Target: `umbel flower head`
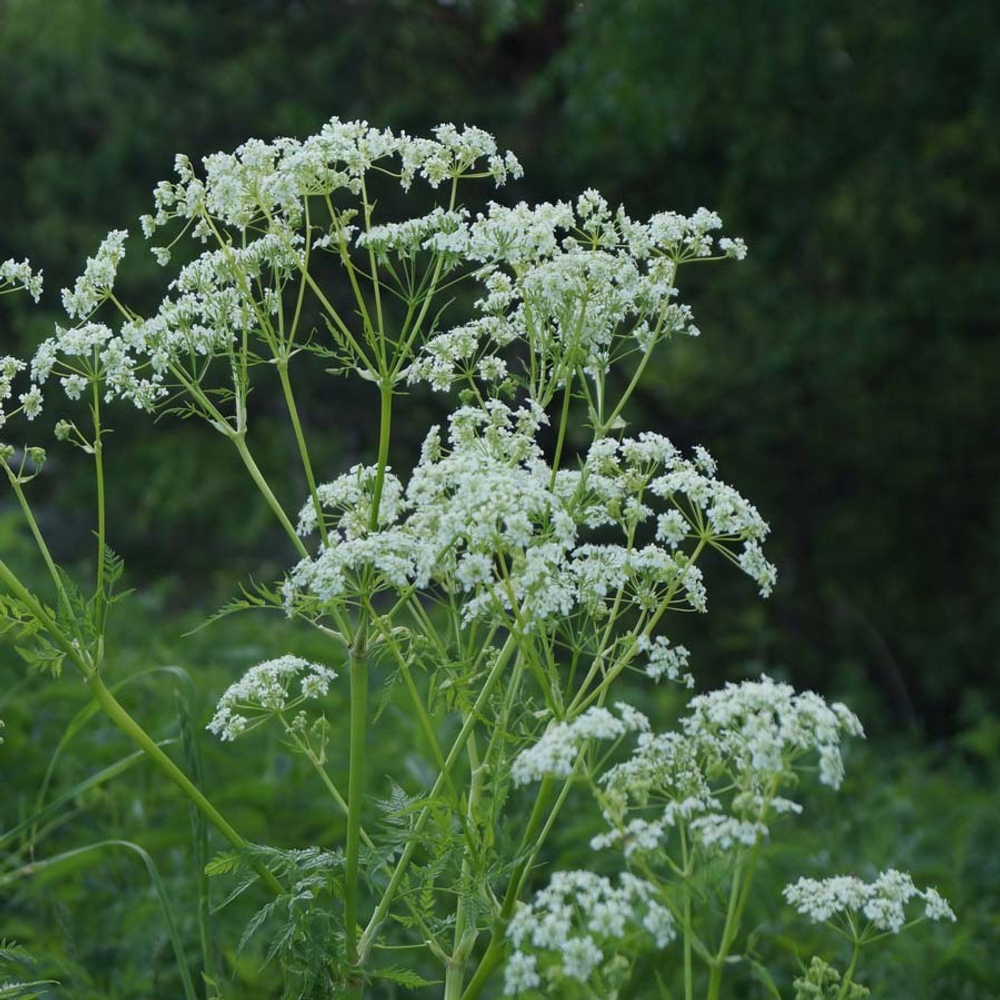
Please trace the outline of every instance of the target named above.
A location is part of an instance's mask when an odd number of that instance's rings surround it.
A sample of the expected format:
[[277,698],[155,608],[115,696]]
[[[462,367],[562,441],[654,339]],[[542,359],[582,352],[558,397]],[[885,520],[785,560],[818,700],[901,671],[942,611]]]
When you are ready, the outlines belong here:
[[[241,679],[229,687],[220,699],[214,716],[207,728],[224,741],[233,741],[253,724],[261,722],[277,714],[295,709],[305,701],[324,696],[337,675],[332,669],[292,655],[285,655],[258,664],[247,671]],[[291,683],[301,676],[297,692],[293,692]]]
[[854,875],[836,876],[820,880],[801,878],[795,883],[787,885],[783,891],[786,901],[800,913],[815,922],[844,923],[853,928],[862,915],[875,930],[898,933],[907,922],[907,907],[912,899],[923,902],[923,913],[910,918],[911,922],[920,918],[955,921],[956,917],[948,903],[934,888],[919,889],[908,873],[889,869],[879,874],[873,882],[866,882]]
[[504,993],[513,996],[539,987],[559,989],[560,981],[587,982],[613,964],[613,960],[629,949],[629,937],[662,950],[674,940],[677,932],[673,916],[656,898],[654,885],[628,873],[621,873],[617,887],[609,879],[587,871],[555,872],[547,887],[539,891],[530,905],[522,904],[508,926],[507,935],[515,949],[506,966]]
[[27,259],[19,262],[13,259],[9,259],[0,263],[0,295],[20,289],[26,290],[36,303],[40,300],[43,288],[43,274],[41,270],[35,272]]
[[666,846],[677,827],[684,824],[701,847],[710,851],[728,851],[737,845],[752,846],[769,834],[768,816],[801,812],[801,805],[777,793],[795,780],[795,772],[818,757],[820,781],[837,788],[844,776],[840,745],[843,735],[864,736],[859,719],[840,703],[829,704],[813,692],[796,693],[791,687],[764,676],[693,698],[677,730],[665,733],[639,732],[636,751],[600,777],[602,807],[610,829],[591,840],[595,850],[620,844],[627,858],[637,852],[657,852]]

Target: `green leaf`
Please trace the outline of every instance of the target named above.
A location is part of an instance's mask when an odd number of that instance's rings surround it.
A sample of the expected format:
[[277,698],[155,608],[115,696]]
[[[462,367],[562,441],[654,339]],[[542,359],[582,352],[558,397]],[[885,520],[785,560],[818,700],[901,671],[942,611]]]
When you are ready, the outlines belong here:
[[251,580],[249,585],[240,584],[241,597],[232,599],[216,612],[185,635],[190,636],[199,632],[220,620],[234,614],[253,609],[269,608],[284,611],[284,602],[278,591]]
[[38,630],[39,624],[28,608],[19,600],[13,597],[5,595],[0,595],[0,636],[15,629],[21,629],[28,633],[32,634]]
[[220,875],[233,873],[242,870],[245,866],[245,860],[240,854],[234,851],[218,854],[205,864],[204,873],[209,877],[215,877]]
[[105,584],[109,592],[122,576],[124,572],[124,560],[118,553],[105,543],[103,551],[103,564]]
[[42,673],[47,673],[54,677],[58,677],[61,673],[66,654],[63,650],[53,644],[46,638],[38,635],[35,646],[15,646],[15,651],[28,665],[30,669]]
[[370,973],[371,979],[384,979],[398,984],[409,989],[415,989],[435,985],[441,982],[440,980],[431,981],[410,970],[395,967],[374,970]]

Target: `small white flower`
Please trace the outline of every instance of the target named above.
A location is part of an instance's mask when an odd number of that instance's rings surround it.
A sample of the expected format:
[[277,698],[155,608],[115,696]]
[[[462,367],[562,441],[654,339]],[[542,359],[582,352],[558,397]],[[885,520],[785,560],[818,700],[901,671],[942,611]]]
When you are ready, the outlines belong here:
[[541,980],[536,970],[537,964],[537,956],[525,954],[521,952],[514,952],[508,960],[505,968],[504,991],[505,995],[514,995],[540,985]]

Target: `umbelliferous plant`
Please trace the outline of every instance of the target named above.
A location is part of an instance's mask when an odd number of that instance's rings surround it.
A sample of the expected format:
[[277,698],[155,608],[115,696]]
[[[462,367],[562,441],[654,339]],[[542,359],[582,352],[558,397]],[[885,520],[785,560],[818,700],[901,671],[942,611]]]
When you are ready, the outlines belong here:
[[[698,335],[690,308],[678,300],[679,277],[691,265],[746,256],[742,240],[717,235],[722,222],[708,210],[636,220],[589,190],[571,203],[468,206],[470,184],[518,178],[519,162],[482,130],[444,125],[424,139],[334,119],[308,140],[253,141],[195,164],[181,155],[140,226],[165,268],[180,241],[195,241],[156,312],[140,316],[114,292],[128,233],[112,231],[62,300],[69,320],[28,359],[0,357],[0,423],[66,405],[55,436],[92,460],[97,486],[95,579],[81,586],[54,564],[26,490],[46,459],[40,447],[0,446],[0,463],[52,579],[48,593],[34,592],[0,560],[0,610],[30,665],[55,675],[70,662],[110,720],[129,735],[229,844],[208,870],[271,894],[244,936],[260,935],[284,970],[286,997],[378,996],[393,984],[441,989],[448,1000],[493,995],[592,997],[723,994],[726,973],[746,960],[776,995],[772,978],[741,946],[756,864],[775,827],[803,808],[791,794],[804,773],[835,789],[843,779],[842,738],[864,735],[850,710],[764,677],[691,697],[683,717],[655,724],[621,693],[661,682],[697,688],[687,649],[669,641],[668,612],[707,611],[701,559],[712,552],[746,574],[766,597],[777,577],[762,548],[769,527],[754,506],[723,480],[705,448],[684,453],[662,434],[631,430],[626,415],[652,355],[674,337]],[[227,744],[268,725],[316,772],[316,789],[344,819],[337,841],[290,850],[248,843],[192,779],[122,707],[103,679],[106,627],[123,570],[105,515],[106,439],[115,405],[195,417],[230,442],[248,472],[248,486],[284,528],[291,556],[284,578],[238,598],[226,611],[274,608],[320,631],[328,643],[323,663],[288,654],[253,665],[221,695],[207,729]],[[870,885],[851,875],[787,886],[786,903],[846,936],[852,947],[843,975],[818,956],[794,983],[797,998],[863,996],[855,977],[862,947],[921,918],[953,918],[943,898],[890,870]],[[369,383],[379,442],[369,460],[339,472],[316,469],[308,445],[310,417],[324,400],[299,397],[294,375],[309,366]],[[298,511],[285,509],[253,455],[254,387],[272,379],[281,393],[307,492]],[[376,787],[365,765],[372,734],[383,721],[369,689],[373,676],[408,714],[428,749],[426,783],[403,771]],[[545,847],[569,804],[594,809],[593,870],[547,871]],[[418,392],[441,394],[452,408],[405,467],[389,467],[393,428]],[[375,214],[386,186],[402,186],[422,212],[396,222]],[[6,289],[41,294],[41,278],[26,262],[0,266]],[[335,696],[349,703],[349,725],[332,724],[326,712]],[[656,955],[656,986],[634,974],[648,956]],[[330,743],[345,752],[347,774],[332,773]]]

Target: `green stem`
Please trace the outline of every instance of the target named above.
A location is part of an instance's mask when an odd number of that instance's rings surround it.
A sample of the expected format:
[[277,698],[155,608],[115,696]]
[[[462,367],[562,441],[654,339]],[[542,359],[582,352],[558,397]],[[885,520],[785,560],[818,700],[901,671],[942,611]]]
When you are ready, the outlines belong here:
[[[289,730],[286,725],[286,733],[308,760],[338,806],[345,816],[349,815],[349,805],[329,776],[325,768],[311,747],[299,737],[295,730]],[[421,929],[429,941],[433,935],[424,922],[421,912],[409,899],[405,901],[415,922]],[[361,840],[373,853],[376,849],[374,841],[362,825],[359,832]],[[381,865],[391,876],[391,869],[387,861],[382,860]]]
[[713,956],[710,966],[707,1000],[718,1000],[721,985],[724,964],[731,944],[731,940],[735,935],[733,924],[735,917],[737,902],[740,896],[741,878],[741,873],[738,867],[733,878],[721,942],[717,953]]
[[848,996],[848,992],[853,983],[853,975],[856,969],[861,950],[859,941],[855,941],[853,945],[852,955],[850,963],[842,979],[841,985],[836,996],[836,1000],[843,1000]]
[[690,929],[691,923],[691,901],[689,888],[685,885],[684,892],[684,904],[683,908],[684,926],[683,955],[685,1000],[693,1000],[693,969],[692,946]]
[[[513,872],[487,947],[461,999],[472,1000],[480,994],[502,960],[506,929],[514,912],[525,879],[544,838],[538,835],[544,826],[546,832],[551,828],[552,816],[545,822],[546,812],[556,780],[547,776],[542,780],[532,813],[521,841],[522,845],[531,844],[533,848],[529,856],[522,861]],[[566,795],[560,794],[555,813]],[[563,791],[567,790],[569,781]]]
[[[629,383],[611,414],[606,419],[602,418],[598,436],[603,437],[611,428],[623,410],[641,380],[658,340],[670,301],[664,309],[655,328],[650,336],[649,342]],[[675,262],[674,272],[671,278],[671,283],[675,284],[680,262]]]
[[[604,694],[613,682],[629,665],[638,648],[638,636],[642,634],[649,635],[666,612],[680,587],[680,578],[670,584],[666,594],[656,610],[642,628],[637,626],[631,638],[631,642],[623,655],[610,667],[596,687],[588,695],[587,690],[602,665],[600,657],[596,658],[584,681],[567,710],[567,717],[573,717],[583,711]],[[701,536],[687,564],[693,567],[707,543],[707,539]]]
[[707,1000],[717,1000],[721,987],[724,964],[739,931],[740,924],[749,896],[749,891],[759,854],[761,841],[758,839],[751,852],[746,868],[741,871],[738,866],[734,874],[721,941],[718,951],[711,961]]
[[575,375],[575,367],[567,373],[557,440],[552,465],[552,470],[550,482],[550,489],[554,489],[564,444],[571,398],[573,380]]
[[[384,324],[376,256],[373,248],[369,246],[368,250],[369,264],[376,311],[378,344],[380,348],[380,361],[384,370],[387,366],[387,362]],[[369,202],[364,176],[362,174],[361,185],[365,227],[366,233],[370,232],[373,204]]]
[[[456,911],[453,954],[447,965],[444,1000],[461,1000],[466,965],[477,936],[475,928],[469,926],[468,902],[468,888],[472,873],[469,844],[466,849],[462,864],[462,875],[459,887],[459,895]],[[471,832],[475,827],[475,819],[482,788],[482,773],[476,737],[473,733],[467,744],[467,754],[470,770],[470,783],[466,815],[467,821],[466,826]]]
[[65,605],[69,608],[69,602],[63,582],[28,502],[18,478],[7,465],[3,463],[12,487],[17,498],[36,543],[59,595]]
[[[227,841],[242,852],[250,845],[228,822],[187,776],[128,713],[117,700],[95,671],[86,678],[92,696],[112,722],[140,748],[165,775],[171,780]],[[283,894],[284,889],[274,876],[261,862],[252,861],[251,865],[268,888],[277,895]]]
[[247,446],[244,433],[234,432],[229,435],[251,477],[284,529],[300,556],[307,558],[308,552],[256,463]]
[[[444,772],[445,759],[426,708],[409,666],[393,636],[391,630],[372,605],[370,598],[365,597],[365,607],[372,621],[395,659],[417,717],[439,768]],[[459,797],[449,773],[448,778],[449,789],[458,808]]]
[[[345,936],[348,965],[356,968],[359,959],[357,930],[358,920],[359,860],[361,833],[361,815],[365,790],[366,734],[368,706],[368,681],[367,628],[363,622],[358,630],[350,655],[350,747],[345,886]],[[360,982],[351,986],[360,989]]]
[[380,506],[388,461],[388,454],[391,430],[393,394],[391,380],[386,376],[381,380],[380,391],[380,430],[375,482],[373,488],[372,507],[369,525],[369,530],[374,531],[378,530]]
[[683,955],[685,1000],[693,1000],[693,967],[692,944],[693,929],[692,922],[691,891],[688,874],[690,861],[686,835],[683,824],[679,824],[679,831],[682,855],[682,864],[685,875],[683,882]]
[[[52,641],[60,647],[78,667],[89,687],[91,695],[110,720],[171,779],[202,814],[233,846],[240,850],[247,849],[248,843],[226,820],[176,764],[165,754],[161,748],[125,710],[106,686],[88,657],[88,653],[77,642],[68,640],[39,603],[4,562],[0,559],[0,582],[16,595],[46,629]],[[263,865],[254,861],[252,865],[266,885],[276,894],[284,893],[283,887]]]
[[104,557],[106,534],[105,485],[104,481],[102,432],[100,418],[100,394],[97,379],[93,383],[93,397],[92,412],[94,431],[94,439],[93,443],[97,494],[97,516],[98,520],[97,537],[97,581],[95,597],[95,603],[97,618],[100,622],[104,596]]
[[[516,639],[511,634],[500,652],[473,706],[446,759],[445,764],[428,797],[429,802],[433,803],[440,795],[451,771],[472,733],[508,662],[516,647]],[[379,903],[362,936],[359,946],[360,957],[365,958],[372,948],[376,934],[386,917],[415,851],[420,837],[430,818],[433,806],[429,803],[421,811],[413,828],[410,839],[405,847]]]
[[300,420],[288,372],[288,358],[281,358],[276,362],[289,415],[295,436],[303,469],[316,515],[318,529],[323,543],[327,543],[327,531],[310,457]]
[[[420,332],[424,321],[427,315],[432,301],[437,291],[443,263],[443,256],[438,256],[434,266],[433,272],[422,301],[420,310],[412,327],[408,331],[404,323],[404,335],[405,339],[401,349],[397,353],[395,363],[391,373],[394,378],[405,363]],[[457,178],[453,178],[448,211],[454,210],[457,196]]]
[[370,374],[375,375],[375,369],[362,348],[311,274],[307,270],[303,270],[302,275],[309,286],[331,318],[345,340],[353,350],[358,361]]

